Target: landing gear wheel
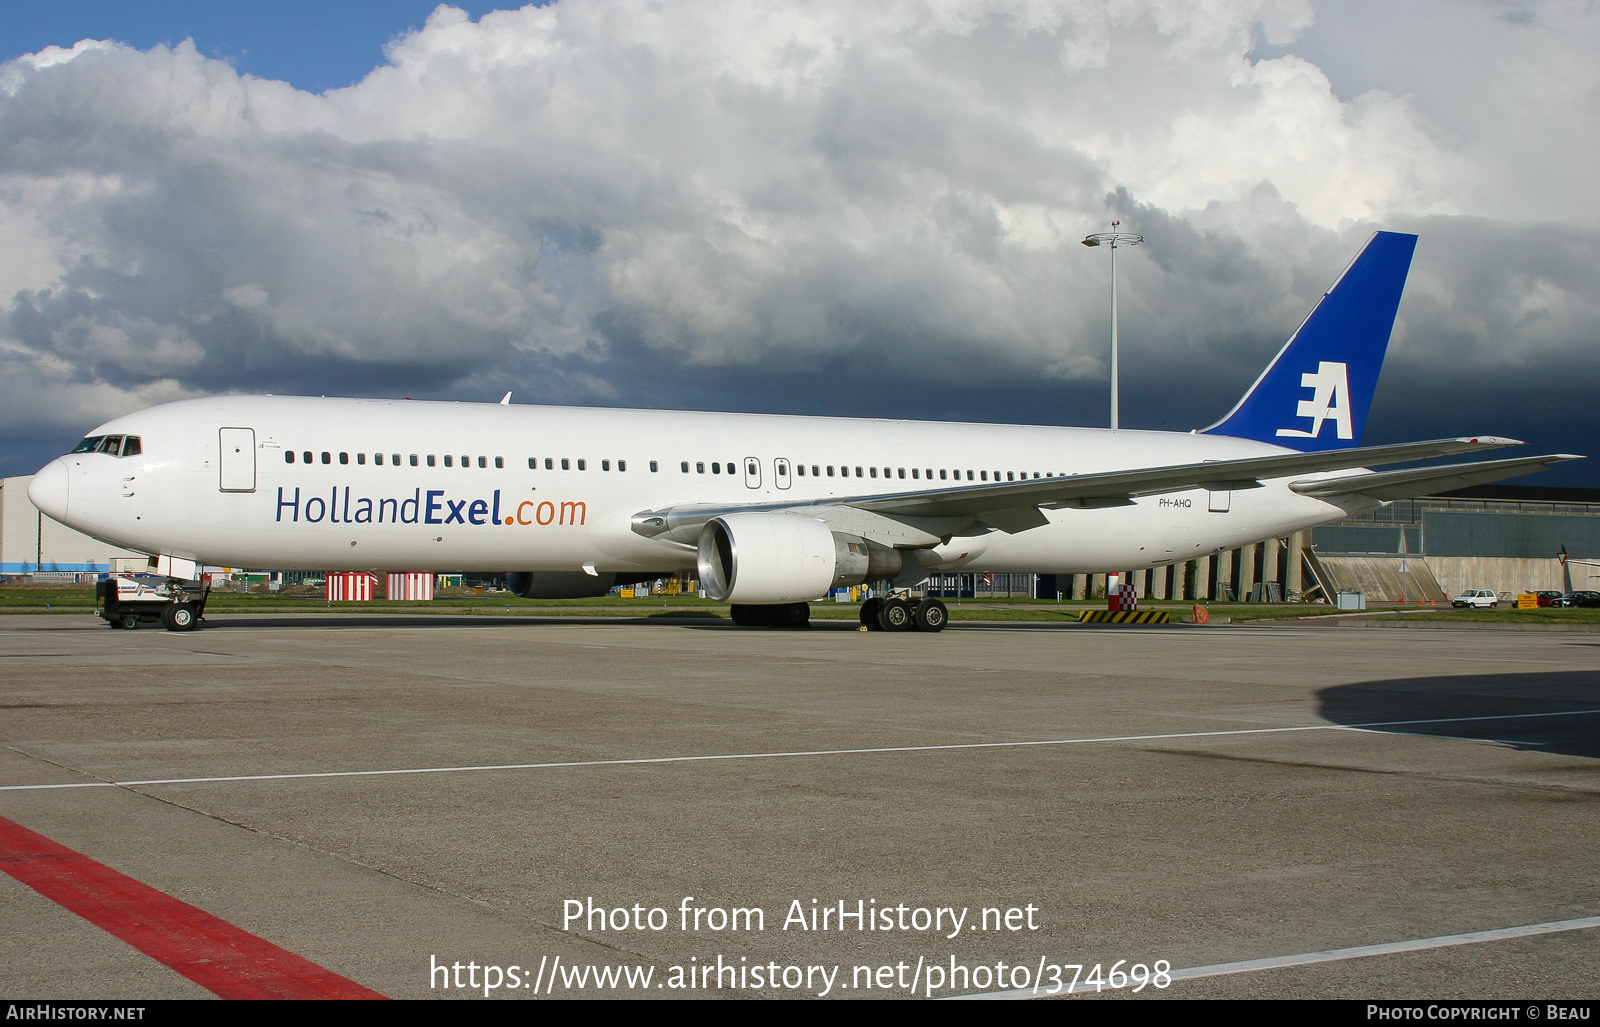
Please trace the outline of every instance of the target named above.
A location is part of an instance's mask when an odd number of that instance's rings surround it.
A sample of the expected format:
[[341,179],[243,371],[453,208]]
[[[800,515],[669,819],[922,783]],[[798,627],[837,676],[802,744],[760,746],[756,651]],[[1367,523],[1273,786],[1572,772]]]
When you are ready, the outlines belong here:
[[810,612],[809,604],[804,603],[796,603],[772,607],[773,617],[771,622],[774,626],[790,629],[806,628],[809,624]]
[[864,601],[860,609],[859,619],[861,624],[873,631],[883,630],[878,618],[883,602],[882,598],[874,597]]
[[139,618],[135,615],[129,614],[125,614],[120,617],[120,625],[123,630],[134,630],[138,628],[139,624]]
[[193,630],[198,622],[194,607],[188,604],[173,604],[164,609],[161,616],[162,624],[167,630],[180,632]]
[[913,618],[916,630],[924,632],[941,632],[948,623],[948,609],[939,599],[929,598],[919,603],[916,607]]
[[730,618],[736,626],[753,626],[756,622],[751,618],[752,607],[741,604],[735,604],[730,607]]
[[878,611],[878,620],[881,631],[906,631],[912,628],[912,611],[909,603],[899,598],[885,599]]

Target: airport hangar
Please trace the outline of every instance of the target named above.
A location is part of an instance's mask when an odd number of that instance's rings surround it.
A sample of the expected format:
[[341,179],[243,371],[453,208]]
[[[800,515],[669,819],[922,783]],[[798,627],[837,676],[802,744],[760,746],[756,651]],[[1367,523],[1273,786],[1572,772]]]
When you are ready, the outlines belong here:
[[[1133,572],[1131,581],[1140,597],[1181,600],[1264,601],[1331,599],[1338,590],[1362,591],[1370,602],[1441,602],[1468,589],[1487,588],[1501,593],[1600,588],[1600,568],[1585,564],[1600,559],[1600,489],[1488,485],[1394,503],[1367,514],[1184,563]],[[95,575],[143,569],[145,555],[113,547],[70,529],[40,514],[26,497],[31,475],[0,479],[0,575],[48,581],[92,580]],[[924,590],[951,598],[1040,598],[1087,599],[1104,595],[1105,576],[1040,574],[952,574],[933,577]],[[1575,565],[1564,569],[1557,554],[1564,549]]]

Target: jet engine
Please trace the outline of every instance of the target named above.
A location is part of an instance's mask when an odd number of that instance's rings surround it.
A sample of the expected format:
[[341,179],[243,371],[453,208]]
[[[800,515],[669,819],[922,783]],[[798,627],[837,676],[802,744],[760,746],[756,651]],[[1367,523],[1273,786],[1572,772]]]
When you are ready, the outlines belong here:
[[763,605],[803,602],[821,596],[831,588],[894,576],[901,570],[902,560],[899,552],[855,536],[832,532],[821,520],[796,514],[751,512],[722,515],[707,522],[700,534],[697,563],[701,586],[712,599],[740,604]]

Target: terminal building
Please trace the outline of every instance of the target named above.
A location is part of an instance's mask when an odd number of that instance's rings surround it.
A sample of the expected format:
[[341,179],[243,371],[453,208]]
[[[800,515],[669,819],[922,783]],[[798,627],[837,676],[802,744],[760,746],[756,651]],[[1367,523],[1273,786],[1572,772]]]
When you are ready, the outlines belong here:
[[[1500,591],[1599,589],[1600,559],[1600,490],[1489,485],[1413,500],[1402,500],[1360,516],[1181,564],[1133,572],[1131,581],[1140,597],[1181,600],[1256,601],[1333,600],[1338,591],[1362,591],[1369,602],[1441,602],[1470,588]],[[146,568],[146,556],[102,543],[41,515],[26,497],[31,475],[0,479],[0,574],[37,576],[55,581]],[[1105,575],[969,574],[934,575],[924,590],[944,597],[1086,599],[1105,594]],[[1572,562],[1565,568],[1558,555],[1564,549]]]

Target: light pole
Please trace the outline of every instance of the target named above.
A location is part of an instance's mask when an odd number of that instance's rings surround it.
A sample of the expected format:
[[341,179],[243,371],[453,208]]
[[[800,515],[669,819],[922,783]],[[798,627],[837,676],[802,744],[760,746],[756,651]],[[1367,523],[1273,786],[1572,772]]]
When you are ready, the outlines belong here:
[[1112,221],[1110,232],[1092,234],[1083,239],[1083,245],[1093,247],[1108,244],[1111,249],[1111,352],[1110,377],[1110,428],[1119,429],[1119,354],[1116,255],[1118,247],[1123,245],[1132,246],[1144,242],[1141,235],[1119,232],[1120,221]]

